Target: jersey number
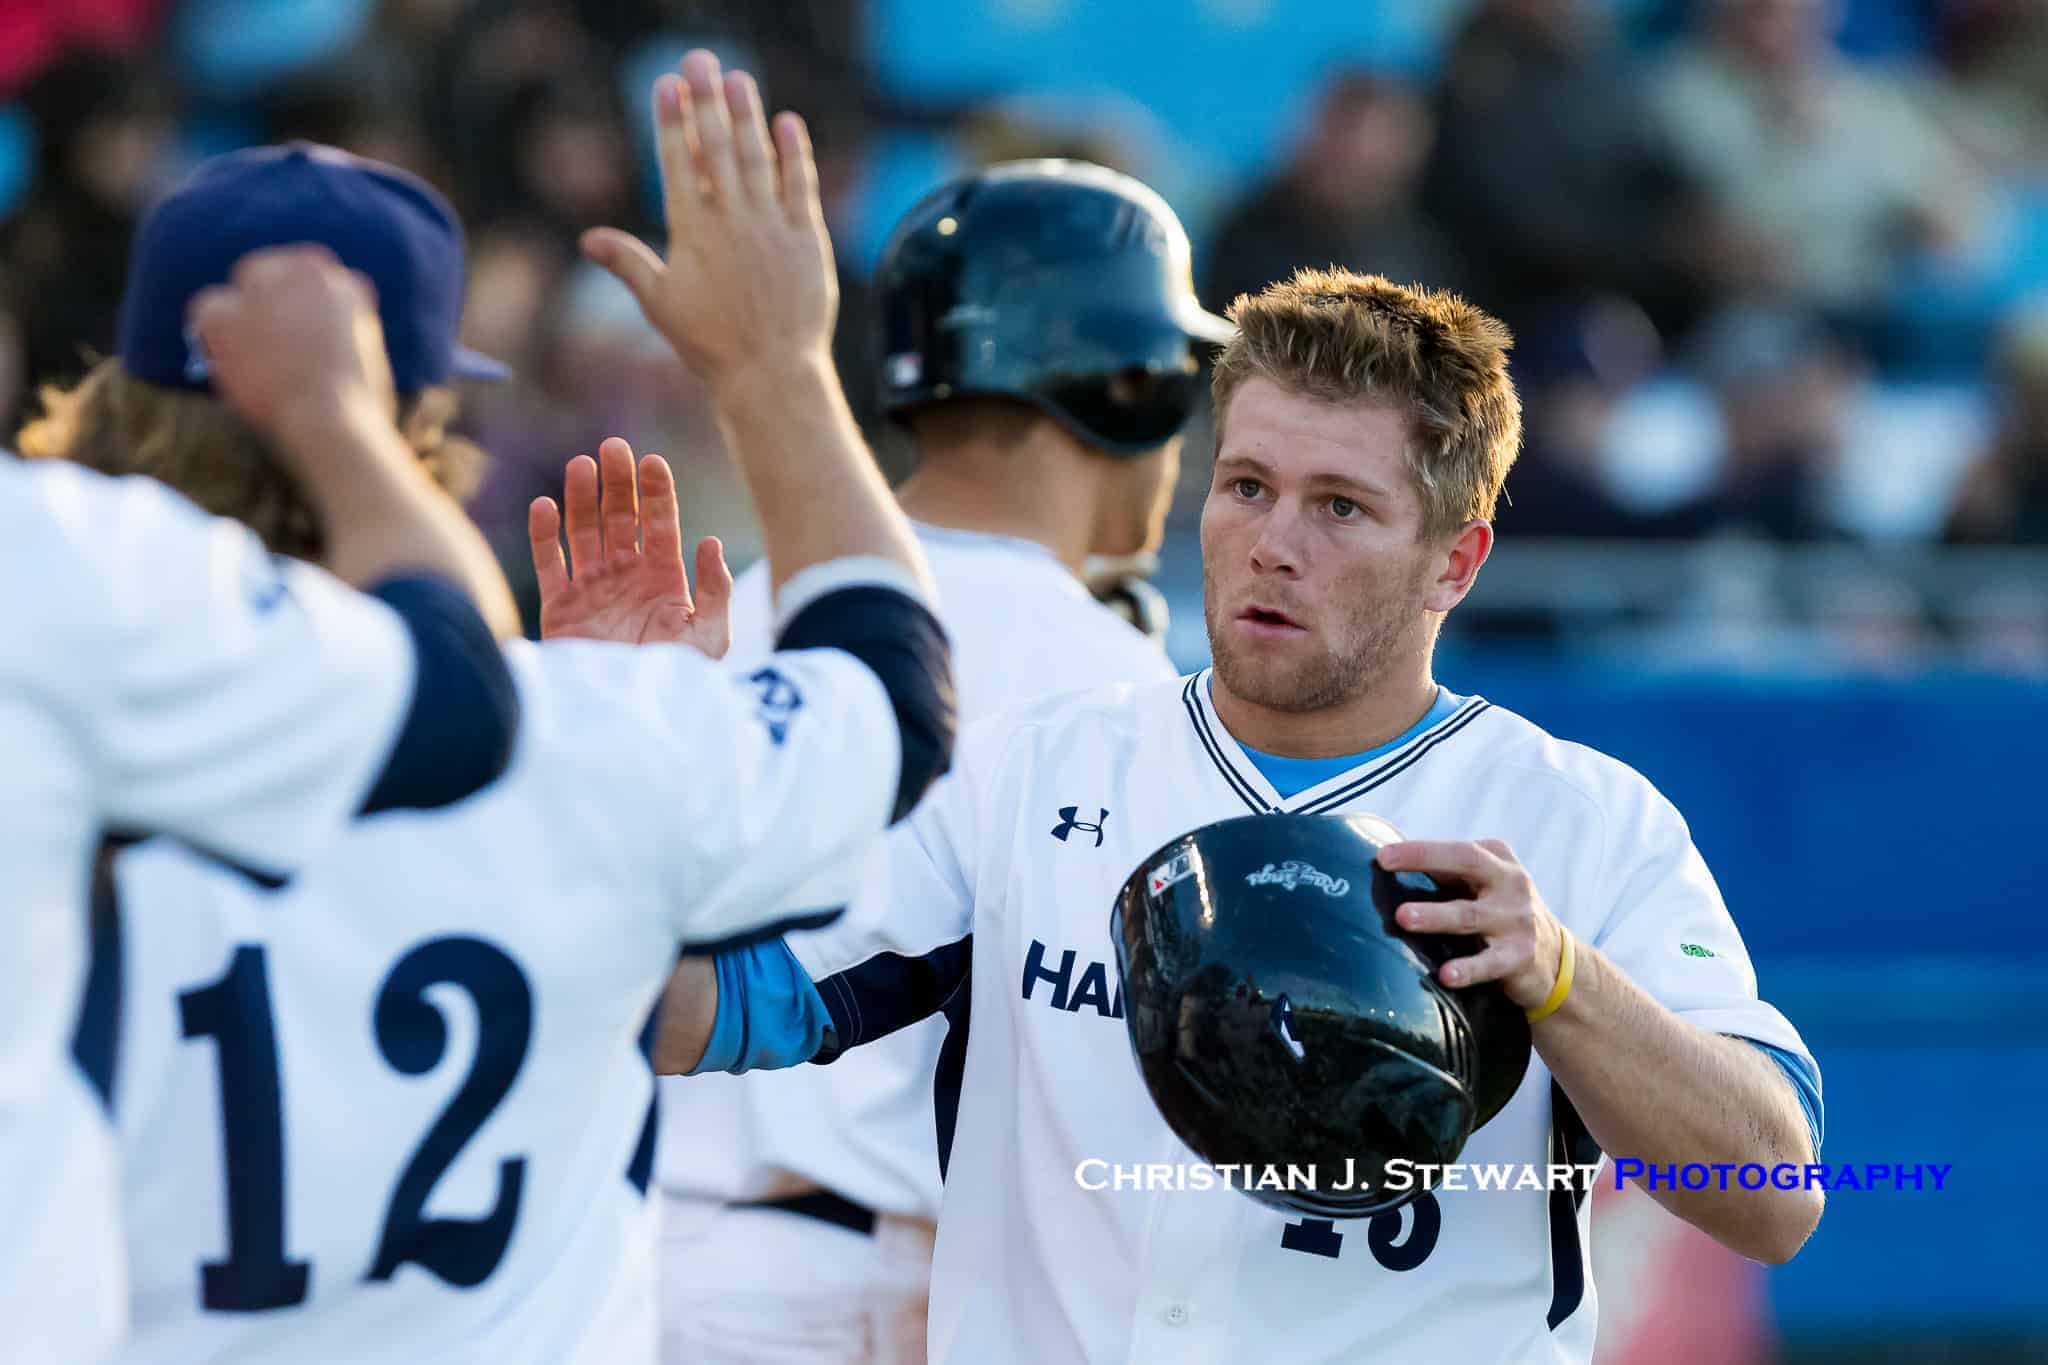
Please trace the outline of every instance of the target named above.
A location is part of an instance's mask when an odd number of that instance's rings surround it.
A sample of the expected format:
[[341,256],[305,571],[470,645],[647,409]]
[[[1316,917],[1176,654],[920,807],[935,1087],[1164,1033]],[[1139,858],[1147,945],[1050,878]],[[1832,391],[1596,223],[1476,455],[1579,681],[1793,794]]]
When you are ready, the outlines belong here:
[[[378,1049],[387,1063],[407,1076],[427,1075],[443,1060],[448,1042],[446,1019],[425,994],[432,985],[453,985],[470,995],[478,1014],[478,1047],[465,1079],[407,1162],[387,1208],[369,1281],[387,1280],[408,1261],[459,1287],[475,1287],[493,1272],[506,1251],[518,1210],[526,1162],[523,1156],[500,1161],[496,1196],[489,1214],[475,1219],[427,1218],[423,1209],[434,1186],[509,1091],[525,1058],[532,1027],[532,997],[524,972],[504,951],[473,937],[431,939],[408,952],[388,973],[377,994],[371,1019]],[[179,997],[183,1037],[215,1039],[220,1076],[228,1216],[228,1257],[201,1265],[202,1302],[209,1311],[256,1312],[299,1304],[308,1294],[311,1266],[285,1255],[284,1140],[277,1047],[264,949],[246,944],[236,949],[222,978]]]
[[[1404,1218],[1401,1208],[1373,1215],[1367,1226],[1367,1244],[1375,1260],[1384,1268],[1398,1272],[1412,1271],[1422,1265],[1437,1246],[1442,1224],[1441,1207],[1432,1192],[1426,1192],[1406,1206],[1410,1221],[1406,1238],[1402,1237]],[[1340,1256],[1344,1238],[1327,1219],[1303,1219],[1282,1227],[1282,1249],[1335,1258]]]
[[[1442,1226],[1441,1206],[1432,1193],[1426,1192],[1408,1206],[1413,1220],[1402,1240],[1403,1217],[1400,1209],[1373,1215],[1367,1226],[1368,1247],[1375,1260],[1389,1271],[1404,1272],[1418,1269],[1436,1249]],[[1547,1321],[1553,1330],[1582,1304],[1585,1286],[1578,1218],[1579,1203],[1569,1190],[1555,1189],[1548,1198],[1553,1295]],[[1302,1219],[1282,1227],[1282,1249],[1334,1258],[1340,1257],[1345,1235],[1338,1233],[1331,1219]]]

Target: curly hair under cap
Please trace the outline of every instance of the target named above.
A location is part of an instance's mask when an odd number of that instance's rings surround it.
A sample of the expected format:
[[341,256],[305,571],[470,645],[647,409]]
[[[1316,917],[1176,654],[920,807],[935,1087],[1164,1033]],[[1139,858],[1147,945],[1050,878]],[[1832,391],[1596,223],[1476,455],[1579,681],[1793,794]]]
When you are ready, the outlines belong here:
[[[273,552],[315,562],[325,554],[324,532],[312,503],[267,441],[212,395],[163,388],[132,377],[115,358],[99,361],[75,387],[44,386],[40,393],[42,414],[26,423],[17,436],[16,449],[24,458],[64,459],[109,475],[144,474],[168,485],[210,513],[231,518],[251,528]],[[479,446],[447,432],[459,402],[453,390],[433,385],[400,400],[399,424],[433,480],[459,502],[466,502],[480,483],[487,458]]]
[[1383,277],[1336,270],[1304,269],[1254,295],[1240,295],[1227,311],[1237,330],[1215,362],[1211,389],[1219,445],[1232,396],[1249,379],[1262,376],[1289,391],[1328,402],[1367,402],[1408,411],[1415,437],[1403,452],[1422,499],[1424,539],[1447,535],[1473,520],[1490,520],[1521,443],[1521,406],[1506,364],[1513,338],[1499,321],[1450,292],[1397,285]]

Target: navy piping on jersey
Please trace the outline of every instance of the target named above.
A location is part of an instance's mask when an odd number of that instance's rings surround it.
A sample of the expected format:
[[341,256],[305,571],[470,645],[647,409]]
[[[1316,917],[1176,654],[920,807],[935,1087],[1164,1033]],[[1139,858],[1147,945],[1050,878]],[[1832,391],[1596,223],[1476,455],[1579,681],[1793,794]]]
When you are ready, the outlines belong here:
[[[1585,1298],[1584,1252],[1580,1236],[1579,1213],[1591,1191],[1569,1185],[1552,1189],[1548,1195],[1549,1228],[1553,1297],[1545,1319],[1552,1332],[1579,1309]],[[1552,1164],[1591,1165],[1602,1159],[1602,1150],[1561,1086],[1551,1081],[1552,1118],[1549,1159]]]
[[1199,739],[1217,769],[1254,814],[1267,814],[1274,809],[1259,796],[1255,788],[1228,761],[1209,727],[1206,715],[1196,699],[1195,689],[1202,675],[1198,673],[1189,678],[1183,690],[1183,702]]
[[[1467,726],[1492,704],[1475,696],[1437,726],[1363,775],[1291,812],[1305,814],[1330,811],[1392,779],[1422,758],[1429,751]],[[1205,711],[1197,699],[1196,688],[1205,674],[1190,676],[1183,690],[1183,702],[1201,744],[1220,773],[1255,815],[1289,809],[1266,802],[1246,776],[1228,759],[1227,751],[1215,736]]]
[[521,703],[505,655],[475,606],[452,586],[435,577],[406,574],[381,581],[369,593],[397,613],[410,635],[416,660],[414,693],[401,729],[359,813],[369,814],[392,809],[430,809],[452,804],[497,781],[507,769],[520,726]]
[[1301,807],[1296,813],[1317,813],[1332,809],[1390,780],[1417,762],[1431,749],[1452,737],[1492,704],[1475,697],[1411,747],[1355,781]]
[[[627,1181],[643,1198],[647,1193],[655,1158],[659,1132],[659,1088],[650,1096],[641,1131],[626,1172]],[[652,1075],[654,1050],[659,1028],[663,999],[657,995],[638,1041],[639,1049]]]
[[112,846],[102,849],[93,866],[89,909],[90,957],[88,978],[75,1023],[72,1044],[72,1056],[110,1115],[113,1111],[123,1003],[123,950],[121,916],[112,868]]
[[947,1031],[940,1050],[934,1074],[934,1111],[939,1171],[943,1185],[948,1170],[962,1091],[971,1012],[973,938],[971,933],[965,940],[967,956],[960,987],[949,997],[942,1011],[947,1023]]
[[904,593],[876,584],[828,591],[803,607],[777,634],[777,652],[817,648],[841,649],[863,663],[882,685],[895,717],[899,734],[899,778],[889,821],[893,825],[908,815],[936,779],[950,769],[958,722],[949,639],[937,617],[922,603]]

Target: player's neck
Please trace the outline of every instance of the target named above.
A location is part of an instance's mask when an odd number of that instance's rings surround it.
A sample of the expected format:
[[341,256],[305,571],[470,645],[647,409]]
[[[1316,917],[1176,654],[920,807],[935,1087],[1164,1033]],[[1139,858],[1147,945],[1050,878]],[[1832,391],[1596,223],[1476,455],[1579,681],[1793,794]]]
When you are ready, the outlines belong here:
[[1044,547],[1078,576],[1083,572],[1095,523],[1092,482],[1027,474],[1020,468],[997,471],[971,453],[961,452],[928,462],[898,489],[898,503],[907,516],[932,526],[1026,540]]
[[1337,705],[1306,712],[1271,709],[1231,693],[1220,673],[1211,673],[1212,699],[1216,713],[1230,734],[1243,746],[1273,756],[1299,758],[1328,758],[1369,751],[1398,738],[1421,721],[1438,699],[1428,652],[1390,672],[1359,696]]

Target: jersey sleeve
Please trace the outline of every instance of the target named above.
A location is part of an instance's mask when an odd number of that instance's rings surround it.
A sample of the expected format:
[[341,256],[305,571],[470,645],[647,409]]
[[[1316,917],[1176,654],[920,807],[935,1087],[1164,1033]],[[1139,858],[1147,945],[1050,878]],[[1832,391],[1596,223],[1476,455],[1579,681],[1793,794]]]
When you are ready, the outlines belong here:
[[1715,881],[1677,809],[1646,783],[1610,813],[1606,856],[1615,893],[1594,944],[1636,983],[1678,1016],[1703,1029],[1761,1043],[1800,1059],[1818,1078],[1818,1069],[1797,1030],[1776,1008],[1760,998],[1757,977],[1745,946]]
[[961,940],[972,930],[974,897],[973,860],[977,831],[975,751],[982,726],[975,726],[949,774],[938,781],[914,812],[890,832],[880,866],[841,919],[822,931],[793,938],[792,949],[814,981],[822,981],[881,953],[915,958]]
[[92,763],[103,812],[112,826],[172,834],[233,860],[270,872],[286,869],[364,805],[406,723],[418,676],[413,641],[399,613],[307,565],[274,558],[246,528],[204,514],[145,479],[122,479],[72,486],[51,499],[50,562],[41,567],[48,661]]
[[789,947],[816,985],[831,1022],[816,1061],[829,1062],[848,1049],[880,1039],[944,1010],[971,974],[981,793],[1007,727],[999,721],[982,721],[965,731],[953,770],[938,782],[913,814],[890,832],[882,868],[841,919],[823,931],[790,936]]
[[688,951],[711,953],[836,918],[878,860],[898,776],[898,731],[882,684],[861,662],[835,649],[783,651],[758,667],[727,668],[684,646],[560,641],[522,652],[521,671],[540,670],[539,687],[529,692],[528,723],[543,726],[539,751],[559,757],[562,783],[600,784],[581,798],[562,800],[563,837],[604,845],[623,875],[656,878],[673,932]]
[[732,639],[724,660],[731,667],[750,667],[765,663],[774,650],[776,629],[775,605],[771,595],[768,562],[762,558],[736,577],[730,608]]

